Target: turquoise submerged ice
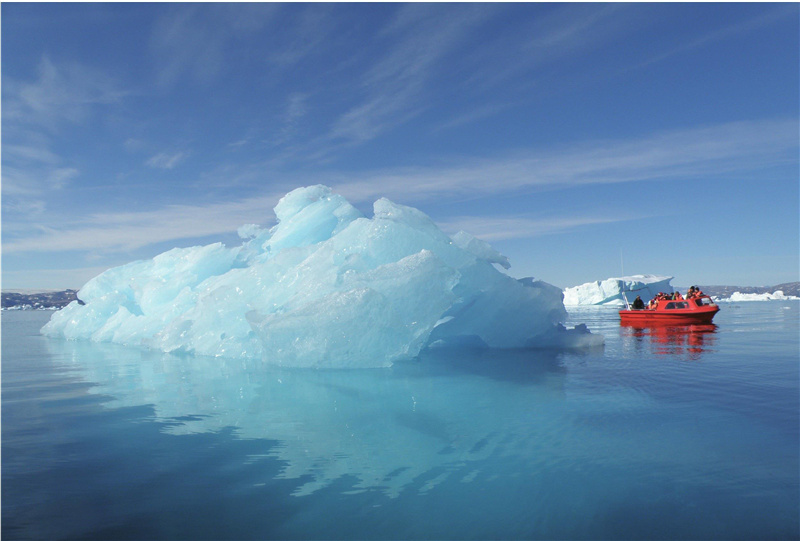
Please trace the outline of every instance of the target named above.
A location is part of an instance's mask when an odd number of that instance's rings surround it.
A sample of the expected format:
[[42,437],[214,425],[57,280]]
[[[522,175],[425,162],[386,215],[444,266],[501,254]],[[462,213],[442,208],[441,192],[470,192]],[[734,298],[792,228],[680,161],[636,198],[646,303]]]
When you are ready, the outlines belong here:
[[147,347],[165,351],[235,358],[262,358],[266,362],[291,366],[338,367],[389,367],[394,361],[415,358],[424,347],[470,343],[493,348],[547,347],[580,347],[602,344],[602,338],[581,327],[567,331],[560,323],[567,319],[560,289],[540,281],[512,279],[494,266],[509,267],[507,259],[484,242],[462,232],[448,238],[423,212],[382,199],[374,203],[374,217],[368,218],[326,186],[313,186],[294,190],[282,198],[274,210],[279,223],[268,230],[250,224],[239,229],[242,245],[231,249],[219,243],[191,248],[176,248],[146,261],[139,261],[108,270],[88,282],[77,294],[80,300],[55,313],[42,331],[46,335]]

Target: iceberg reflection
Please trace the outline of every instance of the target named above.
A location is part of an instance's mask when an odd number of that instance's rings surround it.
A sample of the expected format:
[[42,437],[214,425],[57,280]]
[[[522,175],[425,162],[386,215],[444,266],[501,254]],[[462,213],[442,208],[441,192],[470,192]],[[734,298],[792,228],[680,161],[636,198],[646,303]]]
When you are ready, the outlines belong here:
[[174,355],[115,345],[79,341],[47,340],[52,358],[94,385],[91,391],[113,397],[107,407],[150,406],[167,434],[182,435],[233,429],[239,438],[279,441],[268,455],[285,463],[278,478],[295,479],[302,483],[294,493],[298,496],[310,494],[345,476],[353,476],[356,490],[377,489],[394,498],[414,481],[431,472],[441,472],[424,485],[425,492],[448,478],[470,482],[478,476],[485,460],[507,457],[541,461],[544,454],[559,452],[559,442],[545,441],[560,433],[558,410],[563,407],[565,371],[557,352],[517,350],[499,352],[494,350],[428,351],[417,361],[396,364],[392,369],[336,370],[289,369],[266,365],[257,361]]

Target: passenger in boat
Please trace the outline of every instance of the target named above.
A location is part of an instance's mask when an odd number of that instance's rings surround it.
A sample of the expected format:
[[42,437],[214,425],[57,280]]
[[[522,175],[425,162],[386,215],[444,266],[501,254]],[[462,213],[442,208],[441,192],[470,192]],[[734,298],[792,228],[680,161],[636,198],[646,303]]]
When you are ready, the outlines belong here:
[[684,300],[684,298],[683,297],[679,291],[676,291],[674,294],[674,300]]
[[637,296],[632,305],[632,308],[636,310],[640,310],[645,309],[645,305],[643,301],[640,296]]
[[687,293],[687,299],[689,299],[693,298],[695,291],[695,286],[690,286],[690,287]]

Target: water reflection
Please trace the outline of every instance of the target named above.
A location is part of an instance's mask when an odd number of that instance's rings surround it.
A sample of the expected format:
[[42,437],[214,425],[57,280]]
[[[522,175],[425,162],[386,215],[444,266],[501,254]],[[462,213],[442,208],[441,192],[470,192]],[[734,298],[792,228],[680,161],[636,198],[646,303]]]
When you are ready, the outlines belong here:
[[646,325],[620,323],[620,334],[624,347],[632,347],[638,350],[647,349],[654,354],[675,356],[694,361],[699,359],[715,345],[716,340],[717,324],[694,324],[688,325],[658,324],[650,323]]
[[[91,392],[112,396],[108,408],[149,405],[166,433],[182,435],[233,429],[239,438],[279,441],[268,456],[285,464],[278,478],[298,480],[297,496],[310,494],[347,475],[357,479],[355,489],[378,489],[393,498],[427,472],[444,472],[425,484],[425,492],[449,477],[468,483],[477,476],[486,460],[509,456],[542,458],[541,448],[558,429],[558,412],[564,400],[565,371],[557,353],[524,351],[431,352],[418,362],[397,365],[393,369],[345,370],[280,369],[257,362],[170,355],[107,344],[47,340],[52,358],[94,385]],[[564,451],[550,440],[549,454]]]

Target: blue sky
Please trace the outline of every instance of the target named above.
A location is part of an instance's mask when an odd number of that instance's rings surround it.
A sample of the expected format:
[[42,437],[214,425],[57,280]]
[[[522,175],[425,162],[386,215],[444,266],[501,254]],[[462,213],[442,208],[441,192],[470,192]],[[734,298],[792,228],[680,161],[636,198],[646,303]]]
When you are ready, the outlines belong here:
[[2,3],[2,288],[76,288],[104,269],[155,255],[173,247],[221,242],[237,246],[236,228],[246,223],[273,224],[272,206],[294,187],[327,183],[370,216],[372,202],[382,196],[423,210],[449,234],[462,229],[484,239],[510,258],[513,277],[534,276],[564,288],[626,272],[674,275],[673,284],[771,285],[800,279],[800,179],[798,161],[800,74],[800,6],[793,4],[274,4]]

